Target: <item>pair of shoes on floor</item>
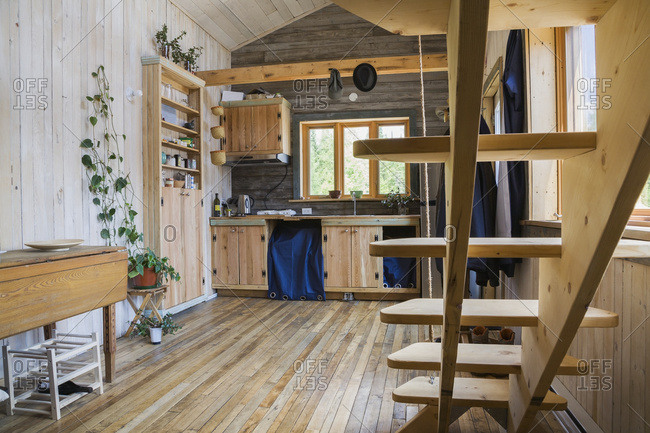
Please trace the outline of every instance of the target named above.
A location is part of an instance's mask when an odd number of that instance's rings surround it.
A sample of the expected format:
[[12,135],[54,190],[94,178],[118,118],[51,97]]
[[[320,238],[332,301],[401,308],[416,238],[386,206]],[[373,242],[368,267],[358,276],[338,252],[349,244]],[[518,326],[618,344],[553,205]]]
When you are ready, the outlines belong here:
[[[490,344],[489,335],[489,329],[483,326],[475,326],[471,332],[471,339],[473,344]],[[514,345],[515,332],[509,328],[504,328],[499,331],[499,337],[495,344]],[[488,376],[488,373],[472,373],[473,376],[480,377]],[[507,377],[507,375],[493,374],[492,375],[499,378]]]
[[[472,329],[471,334],[471,339],[472,343],[477,344],[490,344],[489,335],[489,331],[487,327],[481,326],[477,326]],[[499,338],[497,344],[514,345],[515,332],[509,328],[502,328],[499,333]]]
[[[78,385],[71,381],[67,381],[57,387],[60,395],[69,395],[81,392],[90,393],[94,392],[92,387],[82,386]],[[49,394],[50,390],[48,383],[40,383],[38,387],[38,393]]]

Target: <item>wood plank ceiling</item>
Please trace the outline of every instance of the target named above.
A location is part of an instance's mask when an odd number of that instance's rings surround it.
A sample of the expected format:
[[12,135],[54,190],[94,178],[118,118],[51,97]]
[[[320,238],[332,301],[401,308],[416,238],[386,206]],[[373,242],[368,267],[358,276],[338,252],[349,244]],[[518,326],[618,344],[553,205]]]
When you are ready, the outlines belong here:
[[189,15],[208,33],[228,49],[232,51],[256,39],[307,15],[331,3],[330,0],[170,0]]

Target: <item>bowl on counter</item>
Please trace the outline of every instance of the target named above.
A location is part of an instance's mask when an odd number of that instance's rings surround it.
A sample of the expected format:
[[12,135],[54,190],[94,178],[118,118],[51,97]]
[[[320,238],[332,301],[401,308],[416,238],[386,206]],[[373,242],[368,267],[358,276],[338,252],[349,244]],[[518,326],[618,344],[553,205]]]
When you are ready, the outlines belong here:
[[330,190],[329,193],[329,197],[333,199],[337,199],[341,197],[341,190]]
[[359,190],[352,190],[354,191],[350,191],[351,197],[358,199],[362,198],[363,194],[363,191]]

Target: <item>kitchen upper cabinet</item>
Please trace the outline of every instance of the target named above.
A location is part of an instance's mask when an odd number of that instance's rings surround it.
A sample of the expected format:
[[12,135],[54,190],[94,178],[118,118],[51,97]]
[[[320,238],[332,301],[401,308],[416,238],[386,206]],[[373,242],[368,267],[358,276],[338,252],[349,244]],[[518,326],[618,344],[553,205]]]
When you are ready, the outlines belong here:
[[212,251],[213,273],[213,286],[222,287],[232,285],[252,285],[257,286],[266,284],[267,279],[266,262],[267,238],[265,225],[261,226],[218,226],[212,227],[212,233],[213,247]]
[[282,153],[291,154],[290,140],[291,136],[291,105],[283,98],[237,101],[231,101],[223,102],[224,110],[224,123],[225,137],[223,141],[223,148],[231,155]]
[[370,256],[369,251],[370,243],[381,239],[381,227],[377,226],[323,226],[323,234],[324,268],[326,273],[325,287],[378,287],[383,279],[381,263],[381,258]]
[[169,257],[171,264],[180,274],[181,280],[177,282],[170,280],[164,307],[168,308],[191,300],[203,295],[202,249],[201,245],[203,209],[201,199],[201,190],[195,190],[172,188],[162,188],[162,195],[160,219],[161,233],[161,255]]

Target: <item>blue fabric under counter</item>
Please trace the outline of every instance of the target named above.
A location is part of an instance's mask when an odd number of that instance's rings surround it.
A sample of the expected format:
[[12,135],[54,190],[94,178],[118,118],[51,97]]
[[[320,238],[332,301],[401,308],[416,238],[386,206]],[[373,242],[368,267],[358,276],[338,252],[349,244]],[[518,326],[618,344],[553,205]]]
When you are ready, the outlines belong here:
[[269,283],[268,296],[273,299],[296,300],[325,300],[324,279],[324,271],[320,223],[315,224],[311,222],[280,222],[274,230],[269,242],[268,253],[268,269]]

